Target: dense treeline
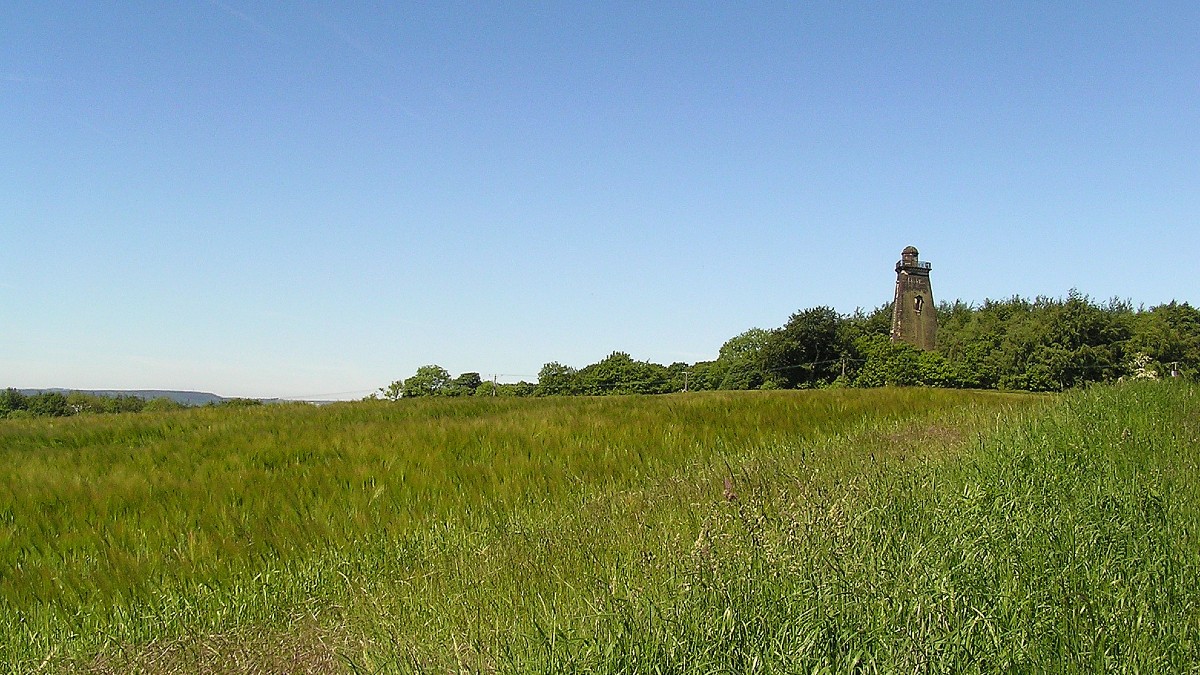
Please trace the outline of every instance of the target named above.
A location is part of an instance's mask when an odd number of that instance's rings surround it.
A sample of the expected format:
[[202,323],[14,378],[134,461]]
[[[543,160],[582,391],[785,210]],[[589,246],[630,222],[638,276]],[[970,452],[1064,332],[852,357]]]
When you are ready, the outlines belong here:
[[[51,417],[63,417],[82,414],[103,414],[176,410],[188,406],[166,397],[147,399],[133,395],[97,395],[76,391],[65,392],[47,391],[34,394],[26,394],[13,387],[0,391],[0,418]],[[225,400],[217,405],[233,407],[262,404],[261,400],[234,398]]]
[[496,384],[482,381],[478,373],[465,373],[456,379],[438,365],[423,366],[413,377],[393,383],[372,397],[397,398],[436,395],[565,395],[650,394],[689,390],[726,390],[906,385],[1039,391],[1059,391],[1092,382],[1195,374],[1200,367],[1200,311],[1185,303],[1172,302],[1145,309],[1117,299],[1101,304],[1073,291],[1065,298],[989,300],[978,306],[959,301],[938,305],[938,350],[924,351],[890,340],[891,304],[845,316],[825,306],[795,312],[783,326],[773,329],[752,328],[725,342],[714,361],[665,365],[635,360],[625,352],[614,352],[600,362],[578,369],[553,361],[542,366],[537,383]]
[[[1074,291],[1065,298],[989,300],[978,306],[959,301],[938,305],[938,350],[926,351],[890,341],[891,305],[845,315],[825,306],[796,311],[781,328],[752,328],[726,341],[715,360],[665,365],[635,359],[626,352],[614,352],[599,362],[578,369],[558,362],[545,363],[536,382],[500,383],[483,380],[477,371],[453,377],[438,365],[421,366],[412,377],[394,382],[368,397],[392,399],[431,396],[542,396],[670,393],[675,391],[771,389],[905,385],[1039,391],[1059,391],[1092,382],[1196,374],[1200,367],[1200,311],[1186,303],[1172,302],[1145,309],[1120,300],[1098,303]],[[101,396],[81,392],[25,394],[12,388],[0,392],[0,418],[171,410],[184,406],[165,397],[148,400],[135,396]],[[230,399],[220,405],[262,404],[256,399]]]

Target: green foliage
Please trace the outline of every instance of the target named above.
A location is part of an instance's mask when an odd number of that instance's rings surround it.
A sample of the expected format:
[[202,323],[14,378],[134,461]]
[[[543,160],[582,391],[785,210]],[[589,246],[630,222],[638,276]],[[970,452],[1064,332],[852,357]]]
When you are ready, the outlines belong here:
[[28,397],[15,388],[8,388],[0,393],[0,418],[6,417],[11,413],[15,411],[28,411]]
[[520,381],[516,383],[503,383],[499,385],[498,394],[502,396],[525,397],[536,395],[537,386],[531,383],[524,381]]
[[579,387],[576,381],[577,370],[554,361],[545,364],[539,372],[536,394],[540,396],[558,396],[579,394]]
[[[1174,302],[1143,311],[1117,299],[1101,305],[1072,290],[1065,299],[1052,298],[988,300],[978,307],[959,301],[938,305],[938,350],[923,353],[891,341],[891,305],[841,316],[828,306],[795,311],[783,327],[769,330],[754,327],[724,342],[715,360],[665,365],[635,360],[626,352],[614,352],[599,362],[578,369],[553,361],[542,366],[537,385],[528,385],[508,394],[551,396],[666,393],[684,390],[756,390],[859,386],[920,386],[1023,390],[1039,392],[1056,391],[1134,376],[1168,377],[1172,372],[1190,376],[1200,373],[1200,312],[1187,304]],[[450,396],[501,390],[477,381],[478,373],[465,373],[451,383],[443,370],[446,385],[436,392]],[[404,391],[400,382],[380,391],[387,398],[397,398]],[[422,387],[417,395],[429,395],[430,388]]]
[[968,385],[1037,391],[1056,391],[1092,382],[1115,380],[1126,373],[1125,344],[1130,335],[1129,327],[1136,319],[1128,305],[1112,302],[1106,307],[1099,306],[1084,296],[1072,292],[1066,300],[1039,298],[1031,302],[1016,297],[1004,302],[989,302],[975,312],[957,302],[950,312],[945,327],[939,329],[940,351],[957,365],[963,383]]
[[451,396],[469,396],[474,395],[478,387],[483,383],[480,374],[476,372],[467,372],[450,381],[443,392],[444,395]]
[[433,396],[444,394],[451,382],[450,374],[442,367],[435,365],[426,365],[418,368],[415,374],[403,381],[402,396],[406,398]]
[[844,332],[842,337],[843,341],[856,339],[865,335],[877,335],[890,336],[893,316],[893,309],[891,303],[886,303],[877,307],[869,313],[865,312],[860,308],[850,315],[844,318],[842,327]]
[[385,400],[396,401],[404,396],[404,382],[401,380],[392,381],[387,387],[382,387],[375,393],[368,397],[368,399],[376,399],[381,397]]
[[[667,366],[633,360],[627,353],[616,352],[600,362],[577,370],[555,362],[543,367],[537,391],[541,395],[595,395],[617,393],[658,393],[682,390],[685,380],[689,390],[806,388],[836,386],[920,386],[1058,391],[1095,382],[1114,381],[1134,373],[1195,373],[1200,365],[1200,313],[1185,304],[1174,303],[1136,312],[1129,303],[1114,300],[1102,305],[1073,291],[1064,299],[1040,297],[1032,301],[1017,297],[1002,301],[986,301],[979,308],[960,302],[939,305],[939,349],[925,353],[890,341],[891,310],[889,304],[843,316],[827,306],[795,312],[784,326],[774,330],[750,329],[725,342],[715,360]],[[1133,363],[1138,354],[1150,359],[1148,363]]]
[[697,390],[691,386],[691,381],[692,373],[689,364],[682,362],[675,362],[666,367],[667,387],[667,392],[680,392],[686,389],[691,390]]
[[494,383],[490,381],[483,381],[473,394],[478,397],[487,396],[522,397],[532,396],[536,394],[536,385],[523,381],[515,383]]
[[862,387],[901,386],[913,386],[922,384],[921,359],[921,351],[906,343],[897,343],[884,336],[876,335],[867,335],[859,338],[855,346],[857,353],[863,356],[864,360],[855,380],[856,385]]
[[166,397],[158,397],[145,402],[142,410],[146,412],[164,412],[184,409],[186,406],[178,402]]
[[775,376],[769,370],[769,348],[771,341],[771,332],[758,328],[752,328],[732,338],[722,345],[717,359],[708,375],[716,384],[712,388],[726,390],[739,390],[758,389]]
[[690,367],[688,379],[688,389],[692,391],[713,390],[719,389],[724,377],[725,371],[714,361],[700,361]]
[[402,381],[396,380],[363,400],[377,400],[381,398],[385,400],[396,401],[402,398],[414,398],[434,396],[460,397],[479,394],[482,386],[484,395],[492,395],[493,389],[492,382],[484,383],[478,372],[461,373],[457,378],[451,378],[449,372],[437,365],[427,365],[419,368],[414,375]]
[[783,327],[772,332],[766,346],[766,370],[772,374],[772,382],[783,388],[810,387],[820,386],[830,382],[840,374],[844,355],[840,328],[843,318],[830,307],[817,307],[793,314]]
[[0,418],[9,417],[15,418],[36,417],[61,417],[82,414],[141,412],[147,402],[140,397],[129,395],[101,396],[75,391],[64,393],[52,391],[26,395],[15,389],[10,388],[0,392]]
[[666,393],[671,391],[671,377],[667,369],[661,365],[635,360],[628,354],[623,352],[614,352],[602,361],[579,370],[573,377],[574,392],[585,395],[648,394]]
[[247,398],[229,398],[222,401],[218,404],[218,407],[239,408],[254,407],[264,405],[263,401],[259,399]]
[[658,364],[635,360],[626,352],[614,352],[601,361],[578,370],[556,362],[551,362],[543,365],[534,394],[541,396],[583,395],[590,396],[625,394],[657,394],[682,389],[683,371],[676,366],[671,369]]
[[1174,368],[1186,374],[1195,375],[1200,367],[1200,310],[1193,308],[1188,303],[1172,303],[1157,306],[1139,316],[1133,327],[1133,334],[1129,342],[1128,352],[1145,354],[1150,358],[1153,367],[1159,376],[1169,376]]
[[500,385],[491,381],[482,381],[478,387],[476,387],[472,395],[481,397],[488,396],[496,396],[500,394]]
[[1064,302],[1050,301],[1024,326],[1025,330],[1009,334],[1015,346],[1009,353],[1014,357],[1013,374],[1001,378],[1000,386],[1036,391],[1060,390],[1090,382],[1111,381],[1124,374],[1124,343],[1129,337],[1129,329],[1122,311],[1106,311],[1080,296],[1073,294]]
[[103,412],[119,413],[130,412],[141,412],[146,404],[146,401],[141,397],[129,395],[118,395],[113,397],[100,397],[101,405]]
[[69,405],[67,396],[59,392],[45,392],[28,397],[28,411],[35,416],[58,417],[70,415],[73,411]]

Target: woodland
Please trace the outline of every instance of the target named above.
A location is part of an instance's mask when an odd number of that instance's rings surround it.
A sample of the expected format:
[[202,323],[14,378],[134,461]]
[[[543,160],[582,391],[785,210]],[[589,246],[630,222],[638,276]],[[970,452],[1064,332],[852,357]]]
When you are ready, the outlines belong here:
[[413,375],[381,389],[371,397],[391,399],[426,396],[502,395],[531,396],[646,394],[707,390],[797,389],[839,387],[919,386],[1047,392],[1060,391],[1097,382],[1194,375],[1200,367],[1200,310],[1174,301],[1147,309],[1116,298],[1102,304],[1072,290],[1066,298],[1013,298],[974,305],[959,301],[938,305],[938,348],[927,352],[890,339],[892,305],[845,315],[823,305],[795,312],[784,325],[774,329],[752,328],[724,342],[715,360],[665,365],[636,359],[621,350],[581,369],[553,361],[542,366],[537,382],[497,383],[483,380],[477,371],[454,376],[438,365],[423,366]]
[[[1044,392],[1061,391],[1093,383],[1195,375],[1200,368],[1200,309],[1175,301],[1147,308],[1116,299],[1101,303],[1073,291],[1065,298],[1013,298],[974,305],[957,300],[938,305],[938,349],[926,351],[890,339],[892,304],[844,315],[825,305],[797,311],[780,328],[752,328],[724,342],[714,360],[666,365],[634,359],[629,353],[617,350],[598,362],[578,368],[555,361],[544,363],[535,382],[501,383],[484,379],[477,371],[453,376],[441,365],[424,365],[408,378],[396,380],[366,398],[391,400],[431,396],[584,396],[670,393],[683,391],[799,389],[845,387],[916,386]],[[100,396],[77,392],[24,393],[11,388],[0,392],[0,417],[53,417],[79,414],[166,410],[181,406],[166,398],[146,400],[136,396]],[[252,399],[231,399],[221,405],[252,405],[260,402]]]

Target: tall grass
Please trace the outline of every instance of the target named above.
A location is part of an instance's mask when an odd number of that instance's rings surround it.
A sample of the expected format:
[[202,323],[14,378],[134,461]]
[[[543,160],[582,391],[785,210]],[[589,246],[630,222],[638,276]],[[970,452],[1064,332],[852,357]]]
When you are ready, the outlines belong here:
[[185,412],[158,416],[10,422],[0,425],[0,458],[7,468],[0,486],[0,658],[16,672],[53,668],[100,671],[401,672],[1198,672],[1200,667],[1200,396],[1193,384],[1150,382],[1076,391],[1053,399],[925,390],[742,393],[642,398],[408,402]]
[[745,474],[731,490],[737,496],[711,502],[690,551],[675,549],[654,590],[625,598],[615,595],[592,619],[561,634],[539,629],[529,634],[504,669],[538,672],[1200,672],[1200,399],[1194,385],[1146,383],[1070,393],[1048,411],[979,437],[957,460],[904,466],[886,459],[835,485],[812,479],[819,466],[802,450],[795,465],[783,454]]
[[[685,396],[524,400],[435,400],[183,411],[157,414],[4,421],[0,430],[0,660],[19,672],[56,664],[121,671],[146,653],[160,655],[167,671],[198,662],[208,645],[245,639],[264,649],[304,633],[333,644],[346,667],[495,666],[527,655],[502,637],[541,634],[547,623],[570,625],[600,605],[668,582],[657,557],[692,536],[726,476],[844,435],[968,407],[976,413],[1032,403],[1034,398],[979,393],[913,390],[702,394]],[[834,476],[866,461],[839,448],[823,457],[820,470]]]

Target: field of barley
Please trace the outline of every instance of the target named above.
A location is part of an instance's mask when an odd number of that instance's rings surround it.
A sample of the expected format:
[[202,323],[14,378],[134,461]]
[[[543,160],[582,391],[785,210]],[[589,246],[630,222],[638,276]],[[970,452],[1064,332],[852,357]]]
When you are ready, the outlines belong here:
[[1191,383],[1150,381],[1044,396],[924,389],[733,392],[596,398],[434,399],[185,411],[0,422],[0,660],[9,672],[579,672],[616,673],[671,672],[1200,672],[1200,397]]

